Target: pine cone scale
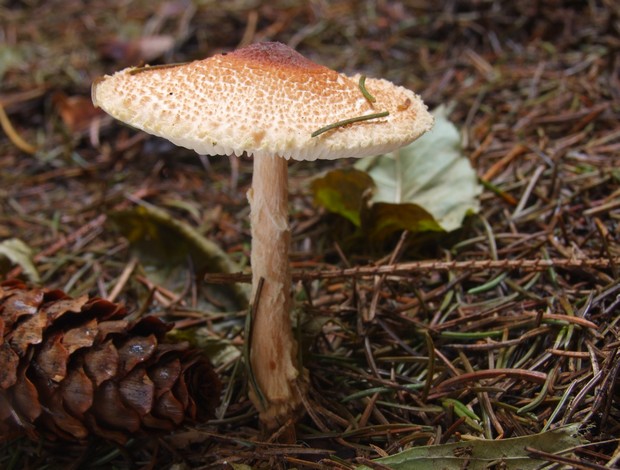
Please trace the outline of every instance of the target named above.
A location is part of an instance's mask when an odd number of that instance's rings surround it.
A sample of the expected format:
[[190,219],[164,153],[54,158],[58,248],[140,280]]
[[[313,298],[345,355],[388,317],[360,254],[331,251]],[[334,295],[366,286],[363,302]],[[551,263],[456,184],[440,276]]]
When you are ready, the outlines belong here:
[[3,306],[2,311],[4,322],[8,328],[12,327],[15,322],[19,317],[27,315],[29,316],[37,313],[37,309],[43,298],[43,292],[20,291],[14,292],[2,289],[0,292],[0,297],[3,301]]
[[39,395],[35,386],[25,375],[25,371],[23,368],[19,373],[18,378],[13,388],[15,391],[15,406],[18,412],[32,423],[42,413],[42,407],[39,401]]
[[19,361],[19,357],[11,348],[9,344],[5,343],[0,346],[0,364],[4,365],[0,369],[0,389],[5,389],[14,385],[18,379],[16,374]]
[[118,372],[119,355],[117,350],[112,341],[113,340],[109,340],[101,345],[86,352],[84,358],[84,367],[87,374],[94,382],[97,387],[105,381],[114,377]]
[[62,336],[59,334],[55,334],[48,339],[35,360],[36,369],[38,373],[42,375],[43,380],[50,380],[54,382],[58,382],[62,380],[66,377],[66,368],[70,356],[69,352],[62,343]]
[[97,332],[97,327],[98,323],[96,319],[92,319],[92,320],[79,327],[71,329],[63,333],[62,341],[63,345],[68,351],[70,355],[77,350],[81,348],[87,348],[93,345]]
[[157,345],[157,341],[154,335],[150,335],[147,337],[134,337],[127,340],[123,346],[118,349],[119,361],[122,370],[126,373],[131,372],[137,365],[146,361],[152,356],[155,351]]
[[142,416],[146,415],[153,407],[155,387],[153,381],[149,378],[144,369],[139,369],[131,372],[120,384],[119,389],[124,401],[134,409]]
[[159,399],[154,408],[154,412],[160,416],[164,416],[172,421],[175,425],[179,425],[183,420],[183,413],[184,413],[182,404],[177,400],[171,391],[166,391]]
[[62,397],[60,394],[53,394],[48,402],[50,413],[50,417],[57,429],[62,431],[62,436],[66,438],[73,436],[78,439],[85,439],[88,435],[88,429],[76,418],[67,412],[64,407]]
[[47,326],[47,317],[45,312],[38,312],[37,314],[33,315],[25,321],[19,324],[14,330],[9,340],[13,348],[17,351],[20,356],[23,356],[30,345],[35,344],[39,344],[42,340],[43,329]]
[[61,393],[63,402],[71,414],[81,420],[86,411],[92,407],[94,387],[92,382],[87,376],[82,367],[72,370],[63,382],[61,386]]
[[95,394],[95,400],[93,410],[99,421],[117,429],[123,429],[132,433],[137,432],[140,427],[140,416],[135,410],[125,404],[117,387],[112,381],[108,381],[98,388]]

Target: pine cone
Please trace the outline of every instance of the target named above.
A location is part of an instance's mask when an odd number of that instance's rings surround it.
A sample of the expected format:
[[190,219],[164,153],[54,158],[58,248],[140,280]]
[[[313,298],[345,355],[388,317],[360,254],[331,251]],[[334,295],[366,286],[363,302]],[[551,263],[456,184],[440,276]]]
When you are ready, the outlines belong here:
[[209,361],[186,343],[162,343],[166,332],[172,327],[153,317],[146,317],[135,322],[127,321],[124,307],[99,298],[70,297],[61,291],[29,288],[19,281],[8,281],[0,284],[0,442],[24,433],[34,438],[40,435],[53,439],[81,441],[93,434],[122,444],[131,436],[172,430],[186,422],[203,421],[211,417],[219,401],[220,383]]

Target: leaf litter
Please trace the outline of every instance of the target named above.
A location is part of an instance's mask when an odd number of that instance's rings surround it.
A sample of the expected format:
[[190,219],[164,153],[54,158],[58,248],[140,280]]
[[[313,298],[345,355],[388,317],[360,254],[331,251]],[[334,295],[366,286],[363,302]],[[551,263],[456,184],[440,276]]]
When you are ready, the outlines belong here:
[[[151,441],[134,440],[122,450],[99,440],[85,446],[18,440],[0,447],[2,468],[111,468],[235,468],[386,468],[379,459],[431,446],[459,446],[480,439],[495,443],[552,434],[569,426],[578,427],[581,441],[566,454],[552,448],[527,447],[532,458],[567,468],[614,468],[620,461],[619,353],[620,153],[620,83],[618,5],[607,1],[499,4],[491,2],[361,2],[242,1],[206,2],[84,2],[72,1],[1,5],[1,103],[14,134],[0,134],[0,237],[20,239],[29,249],[42,284],[75,294],[114,295],[133,311],[153,313],[197,330],[220,359],[217,366],[226,383],[220,419]],[[405,232],[371,250],[345,243],[349,228],[311,203],[309,183],[316,171],[350,168],[354,162],[291,164],[296,317],[311,382],[306,417],[298,423],[298,444],[279,444],[262,436],[246,393],[247,379],[231,346],[243,349],[243,311],[226,312],[215,297],[205,304],[191,262],[180,272],[183,288],[173,293],[146,275],[127,238],[110,226],[109,213],[136,208],[136,197],[190,225],[243,267],[250,250],[245,191],[250,184],[249,161],[241,160],[237,169],[224,157],[201,157],[126,128],[81,106],[95,77],[130,64],[183,62],[258,40],[281,40],[317,61],[343,71],[385,77],[419,92],[431,108],[454,102],[450,118],[461,132],[461,146],[483,185],[479,212],[452,233],[423,236]],[[211,287],[245,281],[246,272],[204,276]],[[4,274],[17,274],[32,267],[16,257]],[[192,211],[167,203],[172,200],[201,202]],[[14,145],[16,136],[36,151],[31,156]],[[176,329],[185,340],[194,330]]]

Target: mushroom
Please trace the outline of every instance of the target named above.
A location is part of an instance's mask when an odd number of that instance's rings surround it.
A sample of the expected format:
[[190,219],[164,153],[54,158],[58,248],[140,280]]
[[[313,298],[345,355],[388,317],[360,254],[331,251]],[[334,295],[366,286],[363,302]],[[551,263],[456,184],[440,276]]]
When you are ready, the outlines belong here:
[[251,210],[253,311],[250,360],[257,390],[252,388],[250,397],[259,411],[262,423],[271,431],[291,419],[301,408],[306,379],[297,359],[297,346],[291,328],[291,275],[289,261],[290,230],[288,220],[288,160],[334,159],[374,155],[394,150],[413,141],[432,127],[433,119],[420,98],[411,91],[381,79],[366,79],[361,75],[346,76],[309,60],[283,44],[267,42],[216,55],[204,60],[178,65],[128,68],[96,80],[92,89],[93,102],[114,117],[135,127],[202,154],[246,154],[253,157],[252,188],[247,192]]

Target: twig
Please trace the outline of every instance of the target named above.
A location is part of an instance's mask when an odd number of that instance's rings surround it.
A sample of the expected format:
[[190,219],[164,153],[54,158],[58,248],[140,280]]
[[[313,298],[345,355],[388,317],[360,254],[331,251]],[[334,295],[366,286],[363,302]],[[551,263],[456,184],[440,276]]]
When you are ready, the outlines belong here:
[[516,158],[524,153],[528,151],[527,147],[522,144],[517,144],[502,158],[490,167],[485,173],[482,177],[482,179],[489,182],[509,164]]
[[543,451],[526,445],[525,450],[529,453],[531,457],[556,463],[567,465],[571,468],[585,470],[609,470],[609,467],[596,464],[592,462],[583,462],[573,458],[565,457]]
[[[384,282],[387,276],[384,274],[375,279],[372,298],[371,301],[370,306],[364,319],[365,322],[371,322],[374,318],[376,314],[379,299],[381,290],[381,286]],[[402,233],[398,243],[391,255],[389,260],[389,264],[394,264],[400,256],[402,252],[409,233],[406,229]]]
[[512,216],[513,221],[517,219],[520,216],[524,209],[526,204],[540,177],[545,170],[545,166],[541,165],[536,168],[534,173],[529,181],[527,186]]
[[547,374],[541,372],[523,369],[513,369],[504,368],[500,369],[480,370],[473,372],[464,373],[441,382],[436,388],[436,390],[442,390],[451,389],[464,383],[480,380],[480,379],[497,378],[503,376],[508,377],[519,378],[530,381],[540,383],[544,383],[547,379]]
[[[491,269],[507,270],[518,269],[528,271],[542,271],[552,268],[577,269],[584,269],[588,268],[605,269],[620,263],[620,257],[610,258],[566,259],[516,259],[449,261],[438,261],[434,260],[407,262],[395,264],[376,266],[363,266],[341,269],[334,269],[312,272],[301,271],[293,273],[293,279],[297,281],[309,281],[323,279],[356,278],[374,276],[384,274],[403,277],[422,272],[462,270],[482,271]],[[208,273],[205,277],[205,281],[214,284],[222,284],[238,282],[247,283],[251,282],[251,275],[243,273]]]
[[107,301],[114,302],[125,286],[136,267],[138,263],[138,257],[132,257],[123,270],[117,282],[111,292],[107,295]]

